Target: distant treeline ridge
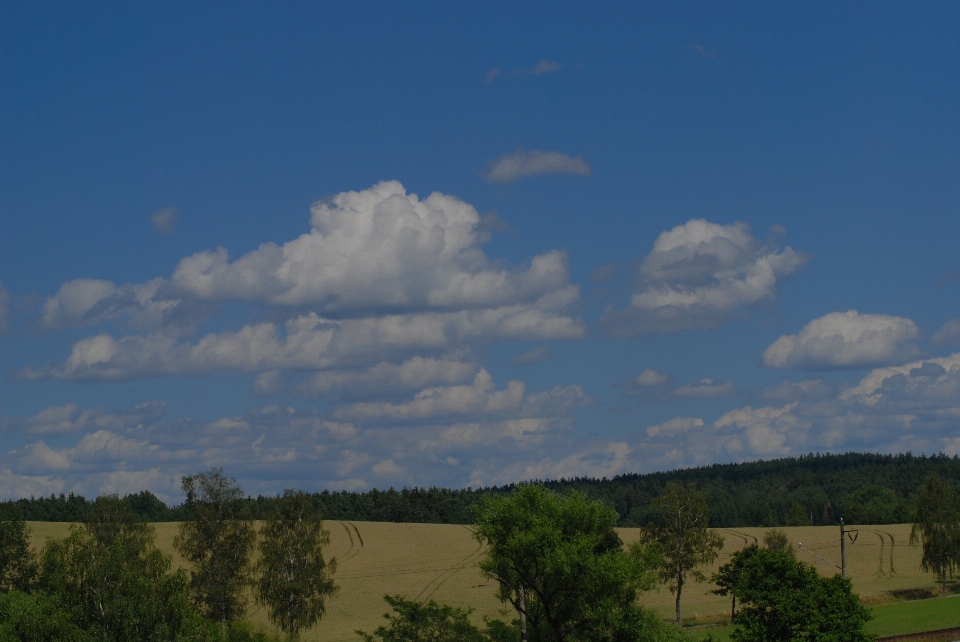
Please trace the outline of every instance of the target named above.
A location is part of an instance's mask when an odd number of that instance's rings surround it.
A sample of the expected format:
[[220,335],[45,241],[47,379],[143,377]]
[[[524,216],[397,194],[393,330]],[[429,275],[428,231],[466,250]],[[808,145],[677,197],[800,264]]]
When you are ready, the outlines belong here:
[[[956,485],[960,480],[960,458],[937,455],[847,453],[843,454],[812,454],[800,457],[732,464],[721,464],[663,472],[621,475],[610,479],[579,478],[537,482],[560,492],[578,491],[609,504],[619,513],[619,526],[642,526],[655,518],[650,504],[668,482],[694,482],[709,498],[711,527],[769,527],[791,525],[834,525],[842,516],[847,524],[878,524],[911,522],[913,501],[928,476],[934,473]],[[514,485],[478,489],[412,488],[350,492],[316,492],[311,497],[326,519],[336,520],[463,524],[472,523],[471,507],[484,495],[509,492]],[[0,520],[13,506],[18,506],[25,520],[79,522],[94,504],[80,495],[62,495],[0,502]],[[140,520],[152,522],[182,521],[187,516],[183,506],[169,507],[147,490],[124,497]],[[242,510],[255,519],[269,513],[278,498],[259,496],[241,500]]]

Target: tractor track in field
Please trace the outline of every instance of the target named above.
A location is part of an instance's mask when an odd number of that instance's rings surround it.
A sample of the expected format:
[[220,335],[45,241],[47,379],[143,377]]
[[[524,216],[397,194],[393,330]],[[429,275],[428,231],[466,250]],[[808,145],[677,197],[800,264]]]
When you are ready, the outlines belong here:
[[[344,529],[348,537],[350,543],[350,547],[344,555],[338,559],[338,564],[356,557],[360,553],[364,545],[363,540],[356,526],[351,522],[346,522],[340,521],[339,523]],[[351,526],[353,530],[351,533]],[[354,535],[356,535],[356,542]],[[356,544],[358,540],[359,545]]]
[[[430,599],[443,584],[461,570],[478,559],[483,549],[483,544],[478,542],[477,548],[469,554],[458,564],[449,568],[429,582],[415,599],[419,601]],[[470,529],[464,526],[469,531]]]
[[720,529],[742,539],[743,539],[745,547],[751,543],[747,540],[753,540],[753,544],[758,544],[758,540],[755,536],[740,532],[730,529]]

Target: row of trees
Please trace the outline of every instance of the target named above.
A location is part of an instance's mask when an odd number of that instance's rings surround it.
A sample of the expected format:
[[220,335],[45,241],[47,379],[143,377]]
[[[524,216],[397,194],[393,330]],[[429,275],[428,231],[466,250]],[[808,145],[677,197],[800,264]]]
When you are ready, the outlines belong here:
[[[72,525],[67,538],[49,541],[37,558],[28,547],[29,533],[21,514],[0,523],[0,614],[0,640],[98,640],[119,642],[157,640],[250,640],[249,631],[238,625],[245,612],[249,595],[266,608],[269,619],[293,641],[324,614],[326,600],[338,590],[333,580],[335,561],[325,562],[322,549],[329,541],[320,516],[306,494],[287,490],[257,530],[253,522],[238,515],[238,501],[244,496],[236,481],[216,469],[182,479],[189,519],[182,523],[174,544],[191,569],[171,570],[171,559],[156,548],[154,527],[137,520],[129,503],[114,496],[99,497],[81,524]],[[255,565],[252,561],[255,548],[259,554]]]
[[[306,494],[287,490],[258,529],[242,512],[242,491],[234,480],[214,470],[182,478],[189,519],[182,524],[174,544],[191,569],[172,571],[170,560],[155,547],[153,527],[137,520],[128,503],[114,496],[98,498],[82,525],[73,525],[67,538],[51,541],[37,558],[27,546],[27,529],[22,517],[0,523],[0,640],[208,640],[237,638],[236,622],[244,616],[249,592],[291,641],[318,621],[337,588],[333,581],[335,560],[324,561],[323,548],[330,541],[313,502]],[[540,485],[520,485],[509,494],[485,495],[474,509],[474,536],[487,548],[479,569],[497,584],[499,597],[518,613],[515,622],[487,621],[484,631],[470,623],[469,612],[432,602],[416,603],[395,595],[385,597],[393,610],[386,625],[371,633],[357,632],[367,642],[401,640],[441,642],[458,640],[582,642],[648,641],[684,638],[681,628],[668,625],[639,603],[641,594],[661,581],[676,595],[676,625],[681,623],[681,597],[686,583],[707,579],[700,569],[716,560],[724,541],[709,529],[709,508],[705,496],[692,484],[670,483],[654,501],[655,519],[646,525],[638,542],[625,547],[615,530],[617,515],[608,505],[578,493],[558,493]],[[809,639],[866,640],[862,627],[869,617],[845,578],[822,578],[812,566],[798,562],[783,532],[769,531],[763,545],[740,549],[712,578],[718,594],[731,596],[731,613],[738,627],[732,638],[740,642]],[[952,484],[932,475],[919,495],[913,539],[923,544],[923,567],[936,573],[941,583],[960,566],[960,495]]]
[[[653,503],[670,483],[694,483],[705,493],[712,527],[768,527],[836,524],[842,515],[848,523],[871,524],[912,522],[914,505],[927,477],[932,474],[960,483],[960,459],[941,455],[927,456],[848,453],[840,455],[815,455],[766,461],[714,465],[690,469],[643,474],[628,474],[609,479],[575,479],[544,482],[545,487],[561,492],[582,491],[588,498],[608,503],[618,514],[617,525],[641,527],[656,519],[657,509]],[[309,495],[316,509],[327,519],[340,520],[470,524],[473,519],[472,507],[487,495],[503,495],[512,491],[513,486],[477,489],[408,488],[361,492],[322,492]],[[0,502],[0,515],[6,505],[17,504],[28,521],[81,521],[94,502],[72,494]],[[169,507],[147,491],[125,497],[142,521],[183,521],[189,518],[186,505]],[[274,512],[278,497],[243,498],[240,512],[252,519],[260,519]]]

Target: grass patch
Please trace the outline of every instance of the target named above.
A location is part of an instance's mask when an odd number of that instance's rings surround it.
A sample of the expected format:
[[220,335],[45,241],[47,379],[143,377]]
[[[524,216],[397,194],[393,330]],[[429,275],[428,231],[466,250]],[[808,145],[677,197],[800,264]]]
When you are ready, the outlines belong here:
[[960,626],[960,599],[947,597],[907,602],[895,603],[875,606],[871,609],[874,619],[867,623],[866,630],[881,637],[956,627]]

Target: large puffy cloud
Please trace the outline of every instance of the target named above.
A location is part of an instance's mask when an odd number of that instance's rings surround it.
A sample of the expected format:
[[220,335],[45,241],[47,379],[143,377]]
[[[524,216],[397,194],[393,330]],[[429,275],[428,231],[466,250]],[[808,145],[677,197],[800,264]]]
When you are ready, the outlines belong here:
[[589,165],[580,157],[574,157],[558,152],[549,152],[533,150],[518,149],[512,153],[500,157],[492,166],[485,177],[487,182],[498,184],[514,182],[522,178],[539,174],[556,173],[567,173],[590,176],[591,172]]
[[920,332],[912,320],[894,316],[874,314],[859,314],[855,309],[844,312],[831,313],[810,322],[796,335],[783,335],[765,350],[762,358],[765,366],[780,368],[794,368],[804,370],[871,367],[902,363],[920,355],[916,343]]
[[[422,200],[391,180],[359,192],[345,192],[312,205],[310,232],[282,245],[269,243],[231,262],[224,249],[199,253],[181,260],[169,281],[159,278],[142,284],[118,286],[108,281],[84,279],[68,282],[44,304],[43,325],[52,328],[121,320],[141,334],[121,336],[106,332],[75,342],[69,357],[61,365],[21,370],[20,376],[27,379],[114,380],[171,375],[199,375],[223,371],[263,373],[254,386],[256,394],[270,394],[284,384],[283,370],[355,370],[383,363],[395,366],[412,358],[435,359],[490,341],[574,338],[584,335],[584,325],[570,314],[579,299],[579,288],[569,283],[566,254],[551,251],[534,257],[526,264],[510,270],[489,259],[479,247],[489,236],[489,224],[467,202],[437,192]],[[269,312],[269,319],[187,340],[216,306],[235,300],[250,302]],[[325,388],[340,387],[342,396],[347,385],[367,386],[366,380],[333,372],[315,379],[311,394],[326,395]]]
[[536,256],[526,265],[510,271],[489,260],[479,247],[486,238],[479,214],[472,206],[452,196],[434,193],[422,201],[414,194],[407,194],[400,182],[388,181],[359,192],[345,192],[313,205],[311,212],[311,232],[280,246],[268,243],[230,263],[226,249],[198,253],[181,261],[172,276],[172,285],[179,291],[207,300],[241,299],[286,306],[308,305],[317,312],[355,315],[359,312],[490,308],[534,301],[568,284],[567,255],[556,251]]
[[773,298],[781,282],[796,273],[809,260],[806,255],[787,247],[781,250],[773,245],[759,242],[751,234],[749,226],[743,223],[720,225],[701,219],[695,219],[660,234],[655,242],[652,252],[645,257],[639,269],[637,286],[627,308],[610,312],[601,320],[601,327],[616,335],[637,335],[652,332],[668,332],[693,329],[711,329],[729,319],[741,308],[756,305]]

